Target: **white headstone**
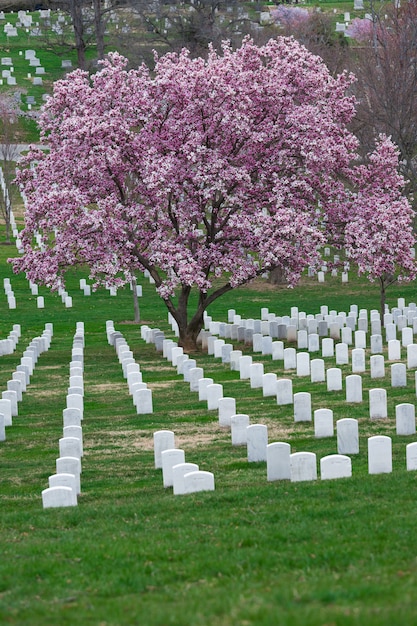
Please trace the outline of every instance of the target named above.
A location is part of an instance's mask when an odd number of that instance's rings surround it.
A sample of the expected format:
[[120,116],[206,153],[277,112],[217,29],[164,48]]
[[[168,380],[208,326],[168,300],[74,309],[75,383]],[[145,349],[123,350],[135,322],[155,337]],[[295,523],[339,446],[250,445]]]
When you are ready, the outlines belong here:
[[290,455],[290,462],[291,480],[292,482],[316,480],[317,478],[317,465],[316,454],[309,452],[298,452]]
[[382,335],[378,334],[374,334],[372,335],[371,336],[371,354],[381,354],[383,351]]
[[180,449],[167,449],[161,451],[162,470],[163,478],[163,484],[164,488],[173,486],[173,468],[174,466],[185,462],[185,455],[184,450]]
[[296,357],[296,375],[302,377],[306,376],[310,376],[310,354],[307,352],[297,352]]
[[156,431],[153,435],[154,451],[154,456],[155,468],[162,468],[162,459],[161,454],[163,450],[170,449],[175,449],[175,436],[173,431],[167,430]]
[[262,388],[264,369],[263,363],[256,362],[251,364],[250,369],[250,385],[252,389]]
[[48,488],[42,491],[42,498],[43,508],[52,508],[63,507],[76,506],[77,504],[76,495],[70,487],[61,486],[57,486]]
[[204,373],[203,368],[199,367],[194,367],[196,368],[191,368],[189,371],[190,385],[190,391],[194,392],[198,392],[199,390],[199,380],[203,378],[204,377]]
[[346,365],[349,363],[349,359],[348,344],[346,343],[339,343],[335,345],[336,361],[336,365]]
[[284,351],[284,370],[287,370],[296,369],[296,352],[295,348],[285,348]]
[[275,373],[267,373],[262,376],[262,381],[263,397],[272,397],[276,396],[277,390],[277,377]]
[[417,368],[417,344],[410,343],[407,347],[407,368],[409,369],[413,369]]
[[362,403],[362,379],[360,375],[356,374],[353,374],[346,377],[346,401],[353,403]]
[[290,460],[291,448],[290,444],[283,442],[275,442],[267,445],[267,481],[288,480],[291,478],[290,465]]
[[12,405],[11,400],[6,398],[2,398],[1,400],[0,398],[0,414],[4,416],[4,426],[11,426],[12,424]]
[[382,354],[378,354],[370,357],[370,367],[371,379],[381,378],[385,378],[385,371],[384,358]]
[[311,382],[323,382],[326,380],[325,375],[325,365],[323,359],[313,359],[310,364],[311,374]]
[[293,388],[291,379],[277,379],[277,385],[276,389],[277,403],[279,405],[284,405],[293,404]]
[[339,454],[359,454],[359,435],[358,420],[351,418],[339,419],[336,423],[337,433],[337,449]]
[[320,471],[322,480],[331,479],[343,478],[352,476],[352,468],[351,459],[347,456],[338,454],[334,454],[320,458]]
[[333,415],[333,411],[329,409],[322,408],[314,411],[314,424],[315,438],[332,437],[334,434]]
[[334,355],[334,339],[330,337],[327,337],[322,339],[322,357],[333,357]]
[[152,389],[142,388],[144,389],[140,389],[134,393],[134,400],[137,411],[137,414],[152,414],[153,412]]
[[252,364],[252,357],[249,355],[244,355],[240,358],[239,362],[240,374],[240,378],[241,380],[245,380],[250,379],[250,367]]
[[213,384],[213,379],[211,378],[203,377],[198,380],[198,386],[199,400],[202,401],[207,401],[208,397],[207,388],[208,386]]
[[[1,399],[4,400],[9,400],[11,405],[11,416],[14,417],[18,415],[18,405],[17,394],[16,392],[11,390],[7,390],[2,392],[2,396]],[[8,424],[6,420],[6,426],[12,424]],[[5,414],[4,412],[3,410],[3,414]]]
[[60,487],[64,486],[72,489],[74,496],[75,504],[77,504],[77,479],[74,474],[66,473],[59,473],[61,474],[56,474],[49,476],[48,481],[50,487]]
[[368,438],[368,468],[369,474],[390,473],[392,472],[392,441],[390,437],[381,435]]
[[370,418],[373,419],[387,418],[387,394],[385,389],[381,388],[375,388],[369,390],[369,400]]
[[233,371],[240,371],[239,362],[242,355],[242,351],[238,350],[232,350],[230,353],[230,369]]
[[401,342],[403,347],[406,347],[412,344],[413,344],[413,329],[410,327],[404,327],[401,331]]
[[73,437],[64,437],[59,439],[59,449],[60,457],[70,457],[81,458],[82,454],[82,450],[81,443],[80,439]]
[[311,394],[308,392],[298,392],[293,395],[294,413],[294,421],[298,422],[301,421],[312,421],[311,406]]
[[319,352],[320,348],[319,334],[313,333],[309,335],[308,347],[308,351],[311,352]]
[[179,463],[181,464],[174,465],[172,469],[173,487],[173,495],[181,495],[186,493],[184,483],[184,478],[185,474],[199,470],[199,465],[192,463]]
[[231,417],[236,414],[236,400],[231,397],[221,397],[218,401],[219,426],[230,428],[231,426]]
[[401,345],[399,340],[398,340],[393,339],[388,341],[388,360],[392,361],[395,360],[400,360],[401,358]]
[[366,334],[364,330],[358,330],[354,332],[355,340],[355,348],[361,348],[366,349]]
[[268,443],[268,439],[267,426],[259,424],[248,425],[246,433],[247,437],[247,448],[248,462],[255,462],[266,461],[266,450]]
[[61,457],[56,460],[56,474],[68,473],[74,475],[76,480],[76,492],[78,495],[81,491],[80,485],[81,463],[80,459],[75,457]]
[[409,443],[406,447],[406,465],[407,471],[410,471],[417,470],[417,442]]
[[360,373],[365,371],[365,350],[362,348],[356,348],[352,350],[352,373]]
[[390,366],[391,368],[391,387],[407,387],[407,374],[406,365],[403,363],[395,363]]
[[236,446],[247,445],[247,428],[250,422],[248,415],[244,414],[237,414],[231,417],[231,435],[232,445]]
[[212,384],[207,386],[207,406],[208,410],[218,410],[219,406],[219,401],[223,396],[223,386],[220,384]]
[[339,368],[330,368],[326,371],[327,385],[327,391],[342,391],[342,370]]
[[395,410],[396,412],[396,431],[397,435],[405,435],[403,436],[414,435],[416,432],[415,409],[415,405],[410,403],[402,403],[397,405],[396,406]]
[[184,493],[186,494],[204,491],[215,491],[215,486],[214,477],[213,473],[205,471],[194,471],[184,475]]
[[283,360],[284,358],[284,342],[282,341],[273,341],[272,346],[272,360]]

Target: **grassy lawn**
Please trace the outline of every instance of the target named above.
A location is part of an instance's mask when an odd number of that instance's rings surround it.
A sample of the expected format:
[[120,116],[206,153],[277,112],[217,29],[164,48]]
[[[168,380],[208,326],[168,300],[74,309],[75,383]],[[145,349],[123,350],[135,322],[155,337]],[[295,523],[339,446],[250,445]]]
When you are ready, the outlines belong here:
[[[231,446],[230,432],[218,426],[217,411],[209,411],[167,361],[140,338],[140,329],[134,323],[130,289],[120,290],[116,299],[103,290],[84,298],[77,283],[87,272],[70,272],[67,289],[73,298],[73,309],[66,309],[58,296],[41,287],[46,309],[38,309],[24,276],[13,276],[5,261],[15,248],[0,246],[0,280],[10,276],[17,303],[17,310],[8,310],[5,294],[1,296],[0,338],[6,337],[15,322],[21,324],[22,336],[14,354],[0,357],[0,390],[4,390],[29,341],[42,332],[46,322],[54,323],[54,337],[49,351],[41,355],[12,426],[7,428],[7,440],[0,444],[0,550],[0,623],[30,626],[63,624],[231,625],[417,624],[414,589],[417,582],[416,473],[405,470],[405,445],[416,438],[395,435],[395,404],[415,401],[414,372],[408,372],[408,388],[391,389],[388,366],[385,381],[370,381],[369,368],[363,377],[364,403],[347,406],[343,392],[327,393],[325,383],[314,383],[282,370],[282,362],[255,355],[268,371],[293,378],[294,391],[311,391],[313,408],[332,408],[336,419],[353,416],[359,420],[360,453],[352,458],[353,478],[305,483],[267,482],[265,463],[248,463],[245,448]],[[55,468],[68,380],[71,349],[77,320],[85,322],[85,403],[83,429],[85,453],[78,508],[42,510],[41,494]],[[261,306],[279,314],[288,314],[292,305],[315,314],[322,303],[338,310],[348,310],[351,303],[370,309],[378,306],[377,288],[357,279],[344,286],[336,277],[321,285],[308,278],[296,289],[274,288],[260,282],[225,296],[209,311],[214,319],[227,321],[227,308],[233,308],[244,317],[259,318]],[[274,398],[268,398],[212,356],[200,352],[195,357],[207,376],[224,385],[224,395],[236,398],[238,412],[250,414],[251,423],[267,424],[269,440],[290,442],[292,451],[311,451],[319,457],[336,452],[336,439],[314,439],[313,423],[294,423],[291,407],[278,407]],[[170,489],[163,489],[161,471],[153,467],[153,432],[162,429],[172,429],[188,460],[215,474],[216,491],[175,497]],[[153,394],[154,414],[137,416],[113,348],[106,343],[105,322],[110,318],[126,338]],[[389,434],[393,440],[393,474],[367,475],[367,437],[376,434]],[[166,311],[146,279],[140,279],[144,294],[140,301],[142,322],[170,333]],[[370,421],[367,389],[379,385],[388,389],[389,419]],[[389,303],[395,306],[398,295],[416,301],[415,285],[391,288]],[[326,368],[334,365],[334,359],[326,359]]]
[[[140,326],[133,324],[132,295],[127,287],[112,298],[104,288],[86,298],[79,288],[79,279],[88,277],[88,271],[71,271],[66,284],[74,306],[66,310],[59,296],[40,286],[46,308],[38,309],[25,276],[14,276],[5,259],[18,253],[13,246],[0,245],[0,339],[6,338],[14,324],[20,324],[23,332],[14,354],[0,357],[0,391],[4,391],[28,343],[42,332],[46,323],[53,323],[54,335],[49,351],[41,355],[6,440],[0,444],[0,623],[21,626],[93,625],[102,626],[244,626],[417,625],[416,592],[417,577],[416,472],[405,471],[405,446],[417,437],[399,437],[395,431],[395,405],[416,400],[414,371],[407,372],[407,388],[391,388],[388,362],[385,380],[370,380],[368,349],[362,404],[346,404],[344,391],[328,393],[325,385],[283,370],[283,363],[255,353],[252,358],[280,377],[292,377],[294,390],[312,392],[312,409],[331,408],[335,420],[351,416],[359,420],[360,452],[352,457],[353,478],[330,481],[267,483],[265,463],[247,463],[246,448],[231,446],[230,431],[219,427],[216,411],[210,411],[163,357],[141,339]],[[378,308],[378,287],[353,277],[344,286],[338,278],[327,278],[323,285],[306,278],[293,291],[259,281],[224,296],[208,310],[214,320],[226,321],[230,307],[245,318],[259,318],[262,306],[279,315],[288,315],[292,306],[315,315],[323,303],[338,311],[348,311],[351,303],[367,309]],[[78,320],[85,323],[85,351],[82,491],[77,507],[43,510],[41,495],[55,469],[63,423],[73,338]],[[279,406],[212,356],[200,352],[193,356],[206,375],[224,386],[224,395],[236,398],[238,413],[248,413],[252,422],[268,425],[268,440],[290,442],[292,451],[310,451],[320,457],[337,452],[336,438],[315,439],[313,423],[294,423],[292,406]],[[170,489],[163,489],[161,470],[154,468],[153,432],[163,429],[174,430],[177,447],[184,448],[186,459],[215,474],[216,491],[175,497]],[[28,37],[4,39],[0,28],[1,55],[14,56],[16,75],[38,103],[61,73],[61,58]],[[150,415],[137,415],[113,347],[108,346],[105,329],[107,319],[125,336],[153,396],[154,412]],[[393,474],[368,475],[367,438],[378,433],[393,437]],[[146,279],[138,279],[144,290],[140,305],[142,324],[160,328],[173,339],[164,305]],[[34,47],[48,74],[41,89],[32,87],[21,52]],[[383,386],[388,392],[388,419],[369,420],[368,389]],[[400,296],[416,303],[417,292],[415,284],[390,287],[388,303],[391,308]],[[10,277],[17,304],[16,310],[9,310],[3,288],[3,278]],[[36,140],[34,121],[29,119],[16,134],[18,140]],[[252,354],[248,346],[234,344],[245,353]],[[341,12],[352,5],[333,3]],[[334,358],[326,358],[326,368],[335,366]],[[350,366],[342,366],[343,377],[351,373]]]

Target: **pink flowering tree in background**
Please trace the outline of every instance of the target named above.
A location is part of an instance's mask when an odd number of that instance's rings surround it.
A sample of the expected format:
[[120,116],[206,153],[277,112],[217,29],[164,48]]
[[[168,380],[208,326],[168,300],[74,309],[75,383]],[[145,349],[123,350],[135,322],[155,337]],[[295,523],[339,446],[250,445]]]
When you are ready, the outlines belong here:
[[295,29],[301,28],[309,21],[311,14],[307,9],[300,7],[280,5],[270,11],[271,17],[275,23],[283,27],[286,31],[291,32]]
[[354,18],[346,30],[346,34],[353,39],[360,43],[371,43],[375,35],[375,29],[376,27],[372,19],[362,18]]
[[369,163],[355,168],[354,178],[361,191],[355,198],[353,211],[345,229],[345,246],[346,252],[352,261],[357,264],[359,274],[365,274],[370,281],[378,281],[380,285],[380,313],[382,322],[385,309],[387,287],[397,281],[413,280],[416,276],[417,268],[413,253],[416,241],[413,229],[414,212],[406,197],[402,195],[405,182],[403,178],[398,172],[398,151],[390,139],[381,135],[374,152],[369,156]]
[[[235,52],[226,43],[221,54],[211,51],[207,59],[191,59],[187,51],[158,58],[153,74],[144,66],[127,72],[125,59],[115,52],[92,78],[79,69],[55,84],[53,96],[45,104],[40,122],[43,141],[50,145],[49,154],[33,149],[23,163],[17,178],[27,197],[26,221],[22,237],[24,255],[12,261],[15,272],[24,271],[31,280],[55,287],[62,283],[67,267],[86,263],[96,284],[113,282],[116,286],[130,280],[139,271],[148,270],[162,299],[178,324],[181,346],[194,350],[206,308],[220,296],[266,272],[279,268],[291,286],[307,266],[316,264],[330,224],[342,223],[347,204],[346,180],[352,197],[351,165],[358,143],[346,126],[354,114],[354,100],[346,94],[354,78],[345,74],[333,79],[322,61],[292,39],[278,38],[259,48],[249,39]],[[188,306],[191,292],[198,293],[196,308]],[[33,241],[36,232],[44,239],[40,247]]]

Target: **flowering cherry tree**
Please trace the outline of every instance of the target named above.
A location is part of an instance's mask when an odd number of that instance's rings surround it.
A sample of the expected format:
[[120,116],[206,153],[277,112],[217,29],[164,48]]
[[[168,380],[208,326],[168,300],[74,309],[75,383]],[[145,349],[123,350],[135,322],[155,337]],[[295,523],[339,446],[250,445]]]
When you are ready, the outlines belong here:
[[404,179],[398,172],[398,151],[390,139],[381,135],[374,152],[369,156],[369,164],[355,167],[354,176],[357,185],[361,192],[354,198],[354,208],[346,225],[345,232],[345,248],[348,255],[357,265],[360,274],[366,274],[370,281],[379,281],[381,299],[380,304],[381,321],[385,310],[386,288],[395,281],[411,280],[416,277],[417,268],[413,253],[413,249],[416,242],[413,230],[414,211],[402,193],[404,186]]
[[[328,225],[339,221],[346,205],[345,181],[349,179],[357,142],[346,126],[354,114],[354,101],[346,92],[354,78],[345,74],[332,78],[322,61],[292,39],[279,38],[259,47],[247,39],[236,52],[226,43],[220,55],[212,49],[207,59],[191,59],[187,51],[158,58],[153,74],[144,66],[127,72],[125,59],[114,52],[92,78],[79,69],[55,84],[53,95],[45,104],[40,121],[42,139],[51,146],[48,154],[32,149],[17,175],[27,197],[26,224],[22,234],[23,256],[13,261],[15,271],[25,271],[30,279],[57,288],[69,266],[88,264],[94,281],[120,284],[147,268],[161,297],[178,324],[181,345],[192,350],[203,324],[203,313],[219,296],[269,270],[281,268],[290,284],[294,284],[306,266],[317,263]],[[197,308],[190,310],[189,296],[194,289],[198,292]],[[34,243],[34,232],[42,236],[41,246]]]

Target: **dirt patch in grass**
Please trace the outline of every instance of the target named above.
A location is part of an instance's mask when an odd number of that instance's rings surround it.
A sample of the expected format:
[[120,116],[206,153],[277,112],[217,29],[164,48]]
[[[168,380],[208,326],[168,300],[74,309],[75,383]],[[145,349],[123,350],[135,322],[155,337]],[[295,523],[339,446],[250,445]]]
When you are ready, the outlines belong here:
[[121,391],[125,391],[126,389],[126,383],[104,383],[100,384],[88,384],[88,391],[100,392],[115,391],[113,390]]
[[170,381],[156,382],[149,383],[148,386],[151,389],[162,389],[172,387],[179,381],[173,380]]
[[44,389],[46,388],[39,388],[39,389],[31,387],[30,390],[32,398],[33,397],[42,398],[61,397],[62,399],[64,393],[62,389],[52,388]]

